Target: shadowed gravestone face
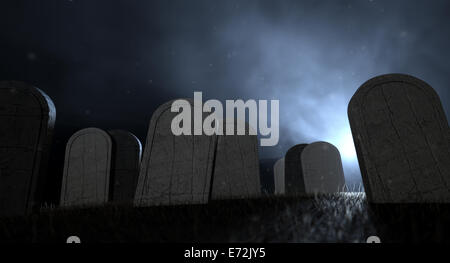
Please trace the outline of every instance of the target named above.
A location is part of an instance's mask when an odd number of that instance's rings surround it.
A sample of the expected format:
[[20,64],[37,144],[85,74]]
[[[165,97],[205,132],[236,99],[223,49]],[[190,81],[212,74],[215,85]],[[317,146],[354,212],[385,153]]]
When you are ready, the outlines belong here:
[[113,144],[113,157],[111,171],[111,191],[110,195],[113,202],[120,203],[133,203],[139,172],[142,148],[141,144],[138,138],[129,132],[120,130],[107,131],[111,137]]
[[67,143],[63,178],[61,194],[61,206],[97,205],[106,203],[109,198],[109,186],[111,162],[111,155],[112,143],[109,135],[102,130],[95,128],[88,128],[79,131],[72,136]]
[[0,215],[18,215],[25,214],[30,211],[32,207],[39,204],[45,179],[48,156],[56,114],[55,108],[50,98],[44,93],[38,89],[21,82],[9,81],[0,82]]
[[305,193],[305,187],[302,172],[301,153],[308,144],[299,144],[290,148],[287,152],[285,156],[285,193],[289,194],[298,193]]
[[[173,100],[159,107],[154,113],[150,122],[149,130],[143,156],[138,183],[135,196],[134,204],[138,206],[155,205],[184,204],[207,203],[209,198],[213,165],[213,159],[217,140],[217,136],[195,135],[186,135],[174,136],[171,130],[171,125],[172,119],[179,113],[170,111]],[[193,102],[189,100],[192,112],[191,119],[193,120]],[[191,130],[193,130],[193,121],[191,125]]]
[[[213,199],[225,199],[242,198],[257,197],[261,195],[261,187],[259,169],[258,146],[257,135],[249,135],[249,127],[248,123],[242,123],[245,127],[245,135],[222,135],[218,136],[218,143],[215,155],[214,171],[213,176],[213,183],[211,197]],[[237,134],[237,122],[234,123],[235,134]],[[228,123],[226,121],[223,127],[225,132]]]
[[428,84],[414,77],[398,74],[378,76],[363,84],[354,95],[349,105],[348,113],[367,196],[369,200],[376,203],[407,202],[450,202],[450,151],[448,122],[437,94]]
[[344,190],[345,180],[340,153],[336,147],[326,142],[315,142],[305,147],[301,154],[301,159],[305,189],[306,193],[310,194],[314,194],[318,193],[323,194],[336,193]]
[[285,192],[285,158],[280,158],[274,165],[274,178],[275,190],[275,194],[284,194]]

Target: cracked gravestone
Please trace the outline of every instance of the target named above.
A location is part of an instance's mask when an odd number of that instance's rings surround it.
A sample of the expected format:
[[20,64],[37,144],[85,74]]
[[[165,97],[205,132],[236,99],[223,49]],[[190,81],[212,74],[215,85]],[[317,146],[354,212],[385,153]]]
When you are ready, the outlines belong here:
[[112,202],[119,203],[128,203],[132,204],[134,199],[139,172],[142,148],[141,144],[138,138],[128,131],[118,130],[112,130],[107,132],[111,137],[113,145],[112,150],[112,155],[111,176],[110,180],[111,188],[110,198]]
[[390,74],[376,77],[368,81],[361,86],[350,101],[348,109],[348,114],[359,161],[362,177],[368,200],[375,203],[405,203],[428,202],[450,202],[450,150],[448,122],[438,95],[428,84],[421,80],[411,76],[400,74]]
[[[177,136],[172,133],[171,126],[172,119],[180,113],[171,111],[171,106],[174,101],[170,101],[160,106],[153,114],[151,119],[141,164],[140,172],[134,202],[136,206],[168,205],[185,204],[203,204],[208,202],[210,193],[213,162],[217,140],[217,136],[197,135],[179,135]],[[191,120],[193,120],[193,101],[188,99],[187,100],[191,106]]]
[[[245,135],[237,135],[237,120],[234,124],[234,135],[219,135],[215,156],[211,199],[240,199],[258,197],[261,195],[261,186],[259,170],[258,145],[257,135],[250,135],[250,126],[246,123],[242,123],[245,127]],[[224,132],[229,124],[228,120],[223,126]]]
[[12,81],[0,81],[0,216],[8,216],[23,215],[31,212],[32,208],[39,205],[42,200],[42,194],[45,183],[48,157],[56,115],[55,107],[51,99],[43,92],[37,88],[22,82]]
[[284,160],[285,190],[285,194],[295,194],[299,193],[304,194],[305,192],[301,159],[301,154],[305,147],[309,144],[299,144],[292,147],[286,152]]
[[110,137],[105,131],[95,128],[87,128],[79,131],[72,135],[66,146],[65,160],[60,205],[63,206],[75,206],[98,205],[105,204],[109,199],[110,177],[112,150],[112,142]]
[[273,192],[277,195],[281,195],[285,193],[285,159],[284,157],[280,159],[274,164],[273,173],[274,171],[274,178],[275,192]]
[[301,158],[302,172],[305,189],[305,194],[330,194],[344,191],[345,180],[341,158],[339,151],[334,145],[326,142],[316,142],[308,145],[304,148],[301,154]]

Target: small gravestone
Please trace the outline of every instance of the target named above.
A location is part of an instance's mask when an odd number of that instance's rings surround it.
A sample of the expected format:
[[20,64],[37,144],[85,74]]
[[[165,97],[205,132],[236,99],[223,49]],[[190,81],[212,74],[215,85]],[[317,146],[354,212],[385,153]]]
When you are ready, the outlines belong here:
[[309,144],[299,144],[290,148],[285,155],[284,161],[285,161],[284,167],[285,171],[284,173],[285,177],[285,193],[290,194],[301,193],[305,193],[305,189],[303,177],[302,173],[301,154],[305,147]]
[[306,194],[328,194],[342,192],[345,186],[345,180],[341,158],[339,151],[335,146],[326,142],[316,142],[310,144],[304,148],[301,154],[302,173]]
[[[234,125],[235,130],[234,135],[222,135],[218,136],[218,143],[215,155],[212,189],[211,195],[211,199],[239,199],[257,197],[261,195],[261,187],[259,169],[258,146],[257,135],[250,135],[248,123],[245,123],[245,135],[237,135],[237,121]],[[227,123],[222,127],[226,130]]]
[[411,76],[399,74],[391,74],[373,78],[362,85],[355,94],[349,104],[348,113],[361,170],[365,190],[369,201],[376,203],[444,202],[450,202],[450,147],[448,122],[438,95],[427,83]]
[[43,188],[45,184],[46,172],[49,150],[53,133],[56,111],[53,102],[44,92],[23,82],[9,81],[1,81],[0,86],[0,216],[6,216],[23,215],[29,213],[33,207],[37,206],[41,201]]
[[110,137],[105,131],[95,128],[88,128],[79,131],[72,135],[66,146],[65,161],[60,202],[61,206],[73,206],[96,205],[105,204],[109,199],[109,189],[112,149],[112,142]]
[[274,169],[273,167],[274,174],[275,194],[277,195],[281,195],[285,193],[285,158],[280,158],[274,165]]
[[133,203],[135,193],[139,174],[140,163],[142,148],[141,144],[138,138],[129,132],[121,130],[113,130],[108,132],[111,137],[113,143],[112,154],[111,176],[110,181],[111,187],[110,198],[112,202],[119,203]]
[[[171,124],[174,117],[180,113],[175,112],[171,112],[172,100],[159,107],[153,114],[150,123],[139,176],[134,202],[136,206],[164,205],[185,204],[199,204],[208,202],[210,192],[213,167],[213,161],[217,140],[217,136],[196,135],[180,135],[176,136],[172,133]],[[190,103],[193,116],[193,104],[192,100],[186,100]]]

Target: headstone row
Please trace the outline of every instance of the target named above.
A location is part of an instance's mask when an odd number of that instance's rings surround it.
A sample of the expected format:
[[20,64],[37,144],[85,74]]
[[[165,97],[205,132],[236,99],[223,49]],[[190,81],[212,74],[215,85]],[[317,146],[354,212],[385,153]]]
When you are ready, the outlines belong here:
[[[85,129],[74,134],[67,144],[61,199],[61,205],[79,205],[104,203],[108,201],[133,203],[137,206],[191,203],[205,203],[213,199],[246,198],[260,195],[260,184],[256,136],[220,136],[192,135],[174,136],[171,132],[171,121],[175,114],[170,112],[171,101],[158,108],[152,116],[142,162],[140,162],[141,147],[139,141],[131,134],[121,131],[106,132],[93,128]],[[379,203],[418,202],[450,202],[450,133],[446,116],[437,93],[426,83],[409,75],[391,74],[373,78],[362,85],[355,94],[349,104],[348,113],[368,201]],[[27,213],[41,202],[41,195],[46,177],[47,162],[55,120],[55,108],[50,98],[42,91],[25,83],[9,81],[0,83],[0,215],[18,215]],[[314,144],[293,146],[274,167],[276,193],[326,193],[339,191],[345,183],[338,149],[327,143],[319,142]]]

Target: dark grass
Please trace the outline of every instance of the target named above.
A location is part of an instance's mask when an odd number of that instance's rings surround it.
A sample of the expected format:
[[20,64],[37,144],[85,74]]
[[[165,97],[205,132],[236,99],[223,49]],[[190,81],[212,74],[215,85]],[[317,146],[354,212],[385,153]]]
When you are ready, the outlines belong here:
[[109,205],[101,207],[64,209],[60,208],[42,208],[40,212],[26,217],[0,218],[0,242],[54,242],[63,243],[69,235],[79,235],[83,243],[98,242],[274,242],[278,243],[289,242],[364,242],[368,236],[377,235],[385,242],[448,242],[448,232],[450,220],[450,210],[448,205],[429,204],[425,205],[367,205],[363,193],[353,194],[352,193],[309,197],[265,197],[260,199],[216,201],[203,205],[169,206],[138,208],[125,205]]

